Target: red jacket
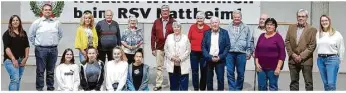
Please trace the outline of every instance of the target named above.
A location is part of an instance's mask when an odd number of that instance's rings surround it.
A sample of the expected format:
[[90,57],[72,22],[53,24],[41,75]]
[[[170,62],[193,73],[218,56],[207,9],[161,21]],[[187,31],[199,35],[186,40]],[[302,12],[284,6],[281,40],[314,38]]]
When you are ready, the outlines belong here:
[[166,29],[165,38],[163,35],[163,27],[162,18],[159,18],[154,21],[151,34],[151,47],[152,51],[157,50],[164,50],[164,46],[166,39],[166,37],[170,34],[174,32],[173,29],[172,25],[175,20],[174,19],[170,17],[167,24],[166,25]]
[[191,50],[194,51],[202,51],[201,49],[201,45],[204,34],[205,31],[209,31],[207,30],[211,28],[206,24],[204,24],[203,29],[199,30],[198,27],[198,25],[196,24],[192,24],[190,27],[189,34],[188,32],[188,37],[190,41],[191,45]]

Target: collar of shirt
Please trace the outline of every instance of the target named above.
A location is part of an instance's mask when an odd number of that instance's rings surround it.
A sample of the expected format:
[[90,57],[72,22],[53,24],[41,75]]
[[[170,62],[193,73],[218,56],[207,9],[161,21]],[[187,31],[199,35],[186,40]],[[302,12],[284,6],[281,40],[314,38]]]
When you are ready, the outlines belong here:
[[220,32],[220,28],[216,31],[212,30],[212,33],[215,34],[219,33]]
[[257,28],[261,30],[264,30],[266,28],[264,27],[258,26]]
[[54,21],[54,19],[52,18],[46,19],[48,18],[42,17],[41,16],[42,21]]
[[306,23],[302,25],[298,24],[297,25],[298,28],[306,28],[304,27],[308,24]]
[[231,23],[232,26],[241,27],[239,26],[243,24],[242,20],[238,25],[237,23],[237,25],[232,22]]
[[169,20],[169,18],[166,19],[162,18],[163,23],[164,22],[168,22]]

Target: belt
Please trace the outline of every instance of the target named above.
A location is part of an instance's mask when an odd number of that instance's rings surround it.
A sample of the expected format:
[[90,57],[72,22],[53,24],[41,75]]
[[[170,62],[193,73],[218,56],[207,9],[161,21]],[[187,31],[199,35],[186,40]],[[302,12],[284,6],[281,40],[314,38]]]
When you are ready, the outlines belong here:
[[36,46],[36,47],[49,48],[56,48],[58,46]]
[[319,57],[327,57],[334,56],[338,56],[338,54],[318,54]]

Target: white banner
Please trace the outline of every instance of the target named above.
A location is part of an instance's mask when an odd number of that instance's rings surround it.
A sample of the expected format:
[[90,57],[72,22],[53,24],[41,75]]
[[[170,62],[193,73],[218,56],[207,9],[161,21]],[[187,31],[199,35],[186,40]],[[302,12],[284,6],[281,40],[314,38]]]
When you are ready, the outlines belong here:
[[[35,6],[28,1],[21,1],[21,17],[23,21],[27,22],[27,21],[31,22],[38,18],[35,15],[32,8],[40,9],[43,3],[52,3],[54,8],[61,7],[61,12],[62,12],[58,18],[61,22],[80,22],[80,18],[85,10],[90,10],[93,14],[95,18],[96,22],[100,20],[104,19],[104,14],[105,10],[109,9],[113,11],[114,13],[113,19],[120,23],[127,23],[127,19],[129,15],[135,15],[138,19],[139,22],[148,23],[152,23],[156,19],[160,17],[160,7],[165,4],[169,5],[171,10],[171,16],[177,19],[182,23],[195,23],[195,16],[198,11],[204,11],[207,19],[213,17],[211,16],[216,16],[220,18],[222,23],[228,23],[232,20],[231,15],[232,11],[237,10],[241,10],[243,18],[241,19],[247,24],[258,24],[258,18],[260,15],[260,2],[250,1],[64,1],[63,6],[56,6],[56,2],[53,3],[51,2],[37,1]],[[208,20],[205,21],[208,22]]]

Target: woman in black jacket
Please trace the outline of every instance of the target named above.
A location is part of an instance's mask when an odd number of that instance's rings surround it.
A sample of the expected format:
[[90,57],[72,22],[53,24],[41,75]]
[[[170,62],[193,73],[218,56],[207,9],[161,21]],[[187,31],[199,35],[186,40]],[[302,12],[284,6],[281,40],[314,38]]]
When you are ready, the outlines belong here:
[[88,91],[95,90],[99,92],[104,80],[104,64],[103,62],[99,60],[98,62],[97,57],[97,55],[98,53],[96,48],[88,48],[87,51],[87,57],[86,59],[82,64],[80,72],[81,82],[80,84],[83,90]]

